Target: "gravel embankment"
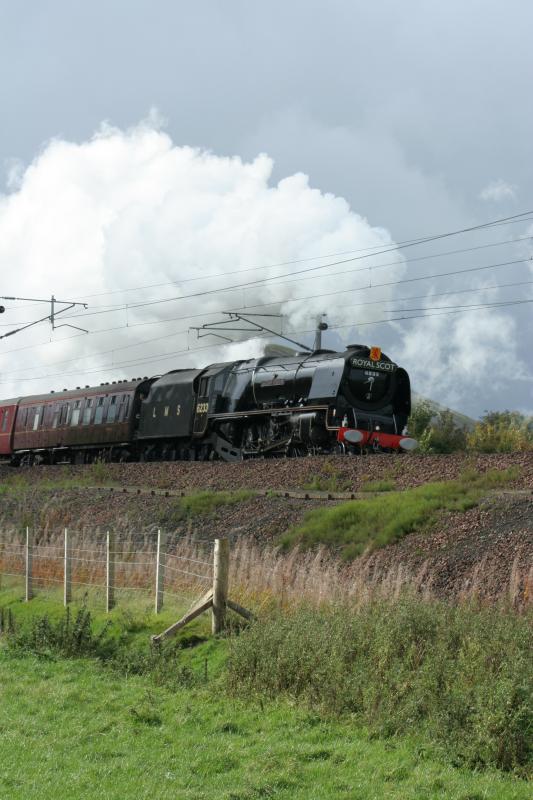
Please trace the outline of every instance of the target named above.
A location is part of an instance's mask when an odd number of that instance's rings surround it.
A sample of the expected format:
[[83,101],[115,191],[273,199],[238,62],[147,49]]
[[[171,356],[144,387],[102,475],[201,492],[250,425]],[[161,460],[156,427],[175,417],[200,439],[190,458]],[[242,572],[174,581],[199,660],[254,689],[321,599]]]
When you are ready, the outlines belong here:
[[32,474],[32,481],[94,476],[95,484],[101,481],[99,475],[104,473],[114,483],[126,486],[141,486],[193,491],[205,489],[219,490],[240,488],[261,489],[300,489],[316,479],[325,482],[334,478],[335,490],[357,491],[367,482],[382,479],[391,479],[399,489],[412,487],[431,481],[454,479],[466,471],[485,472],[492,469],[504,469],[515,465],[521,471],[518,479],[509,485],[513,488],[533,489],[533,453],[480,455],[466,454],[436,455],[374,455],[362,457],[349,457],[343,456],[256,460],[233,464],[218,462],[199,462],[108,464],[100,471],[91,467],[57,466],[14,470],[7,467],[0,467],[0,482],[8,476]]

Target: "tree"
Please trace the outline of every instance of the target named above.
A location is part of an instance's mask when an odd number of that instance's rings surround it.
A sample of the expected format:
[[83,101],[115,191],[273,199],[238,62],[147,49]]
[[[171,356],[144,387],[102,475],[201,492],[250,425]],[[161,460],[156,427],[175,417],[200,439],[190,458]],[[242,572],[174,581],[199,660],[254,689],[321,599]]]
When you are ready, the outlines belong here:
[[466,430],[456,423],[453,412],[448,409],[439,409],[427,400],[421,400],[415,403],[409,423],[409,431],[411,436],[418,440],[420,451],[430,453],[448,453],[466,449]]
[[476,425],[473,431],[467,437],[468,448],[480,452],[509,452],[533,450],[533,417],[528,417],[517,411],[506,410],[502,412],[487,412]]

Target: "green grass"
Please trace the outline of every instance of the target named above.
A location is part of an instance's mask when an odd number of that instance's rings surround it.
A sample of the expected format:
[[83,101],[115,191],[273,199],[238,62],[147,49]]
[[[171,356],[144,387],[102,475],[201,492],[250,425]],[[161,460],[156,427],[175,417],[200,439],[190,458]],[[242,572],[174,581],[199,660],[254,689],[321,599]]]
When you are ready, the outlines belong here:
[[0,649],[0,796],[10,800],[56,800],[57,796],[74,800],[259,800],[266,797],[281,800],[390,800],[524,800],[530,796],[526,783],[491,771],[480,774],[446,765],[416,737],[377,742],[349,719],[338,721],[324,719],[312,711],[294,708],[285,702],[245,703],[225,697],[218,689],[217,681],[200,688],[170,690],[163,686],[153,686],[137,675],[126,678],[86,660],[44,660],[28,656],[20,657]]
[[361,486],[361,492],[383,492],[394,491],[396,487],[395,481],[391,479],[383,479],[377,480],[364,482]]
[[[108,635],[126,649],[142,649],[147,645],[152,635],[160,632],[178,620],[191,604],[185,599],[179,603],[167,600],[161,613],[157,615],[153,612],[153,598],[150,593],[123,593],[119,591],[116,595],[117,605],[109,614],[105,613],[103,606],[103,595],[88,595],[80,592],[72,604],[73,615],[87,603],[91,611],[93,626],[96,632],[102,631],[103,626],[107,627]],[[37,595],[28,603],[24,602],[22,581],[3,577],[0,592],[0,608],[4,609],[4,613],[11,611],[18,629],[28,629],[36,619],[46,615],[53,624],[59,623],[65,612],[62,602],[61,589],[49,588],[43,591],[36,587]],[[209,638],[210,624],[208,615],[204,615],[189,625],[178,638],[186,646],[189,641],[197,642],[205,640],[207,649],[211,647]],[[191,596],[191,603],[195,598]]]
[[484,474],[472,473],[465,474],[457,480],[425,484],[416,488],[377,497],[346,502],[330,508],[317,509],[308,513],[301,524],[286,533],[280,541],[285,548],[295,545],[306,547],[325,545],[338,549],[344,559],[350,559],[393,542],[408,534],[431,525],[442,511],[464,511],[476,505],[488,490],[504,485],[517,477],[518,470],[513,468],[500,471],[494,470]]
[[18,474],[16,470],[0,484],[0,495],[19,497],[36,491],[56,491],[77,489],[97,484],[102,485],[111,483],[111,476],[106,464],[96,463],[85,467],[83,475],[72,476],[68,467],[59,468],[55,476],[51,478],[42,477],[38,467],[34,468],[36,472]]
[[200,491],[186,496],[180,499],[178,505],[187,516],[205,515],[210,514],[222,507],[235,505],[248,500],[255,496],[255,492],[251,490],[242,489],[233,491]]

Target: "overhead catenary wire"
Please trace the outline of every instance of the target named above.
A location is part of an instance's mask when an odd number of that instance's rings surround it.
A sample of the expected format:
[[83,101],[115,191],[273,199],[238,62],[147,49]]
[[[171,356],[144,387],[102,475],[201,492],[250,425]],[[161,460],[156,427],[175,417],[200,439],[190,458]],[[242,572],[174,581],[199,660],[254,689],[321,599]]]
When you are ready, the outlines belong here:
[[[376,265],[362,267],[354,270],[347,270],[327,275],[327,277],[366,271],[370,269],[376,270],[396,265],[408,265],[412,263],[472,252],[513,243],[531,241],[533,237],[528,235],[511,239],[431,254]],[[207,274],[193,278],[174,281],[160,286],[169,285],[175,286],[194,281],[209,280],[214,277],[224,277],[235,273],[227,272],[215,276]],[[124,304],[123,303],[101,308],[107,312],[119,312],[132,309],[136,306],[130,303]],[[284,276],[269,276],[261,280],[267,282],[273,281],[269,285],[284,285],[293,281],[283,281],[278,284],[277,279]],[[65,316],[64,319],[81,316],[85,317],[100,314],[99,310],[94,312]],[[317,270],[343,263],[347,263],[355,259],[347,259],[343,261],[312,268]],[[213,289],[207,290],[206,294],[218,294],[227,290],[224,286]],[[151,286],[130,288],[125,290],[116,290],[112,292],[144,290]],[[1,324],[0,327],[10,327],[14,324],[24,324],[23,321]],[[172,299],[176,301],[188,299],[191,295],[181,295]],[[260,269],[259,267],[243,269],[243,271],[252,271]],[[326,276],[319,275],[307,280],[321,279]],[[196,314],[183,318],[190,319],[203,315]],[[302,259],[292,263],[315,259]],[[167,298],[162,298],[161,302],[166,302]],[[227,291],[235,291],[238,289],[232,288]],[[132,327],[130,324],[124,327]],[[193,297],[199,296],[196,293]]]
[[[368,290],[424,280],[477,272],[509,266],[528,263],[529,259],[517,259],[511,261],[501,262],[494,264],[463,268],[439,273],[431,273],[427,275],[399,279],[395,281],[389,281],[368,286],[358,287],[348,290],[342,289],[329,292],[295,298],[294,301],[309,299],[317,296],[326,297],[351,292]],[[178,335],[188,333],[189,328],[174,332],[142,343],[128,345],[94,354],[90,354],[84,358],[90,358],[110,353],[116,352],[120,349],[127,349]],[[144,358],[141,362],[137,359],[131,362],[113,363],[110,368],[121,366],[135,366],[139,363],[148,363],[149,358]],[[57,365],[81,360],[78,358],[54,363]],[[195,350],[206,349],[217,346],[212,344],[204,347],[196,347]],[[105,370],[100,368],[92,372],[101,372]],[[56,377],[49,374],[42,377]],[[276,301],[264,305],[274,305]],[[260,307],[256,305],[249,308],[255,308]],[[295,331],[296,334],[303,331]],[[21,371],[29,369],[21,368]]]
[[[344,288],[335,291],[287,298],[281,298],[264,303],[235,305],[230,309],[208,312],[203,312],[187,316],[169,317],[159,319],[102,328],[88,333],[89,336],[96,336],[120,330],[127,330],[137,327],[166,324],[173,321],[191,320],[195,318],[205,318],[209,316],[216,316],[222,313],[229,313],[233,310],[249,310],[270,307],[308,299],[327,297],[359,291],[366,291],[409,281],[436,278],[445,276],[465,274],[481,270],[522,263],[526,263],[529,259],[518,259],[513,261],[496,264],[470,268],[466,267],[452,272],[440,273],[435,273],[410,279],[405,278],[400,281],[377,284],[375,282],[367,286]],[[180,331],[176,331],[139,342],[135,342],[105,350],[53,363],[55,365],[77,362],[81,359],[88,359],[122,350],[129,349],[170,338],[180,334],[185,334],[189,332],[188,328]],[[78,338],[85,334],[76,334],[62,339],[50,340],[4,351],[4,355],[11,354],[46,346],[55,345]],[[360,271],[367,272],[371,269],[379,269],[393,265],[401,264],[405,262],[389,262],[388,264],[376,265],[371,268],[367,267],[330,274],[328,278]],[[23,367],[11,371],[26,371],[32,367]],[[438,257],[438,253],[426,258]],[[475,288],[467,291],[476,291]],[[197,350],[202,348],[192,348]]]
[[[306,295],[302,297],[298,297],[269,302],[269,303],[246,306],[244,307],[250,309],[264,308],[278,304],[280,302],[288,302],[309,299],[320,296],[321,297],[333,296],[337,294],[345,294],[360,291],[366,291],[388,286],[420,280],[430,279],[464,273],[475,272],[484,269],[496,268],[502,266],[509,266],[513,264],[526,263],[526,259],[520,259],[516,261],[504,262],[500,264],[489,265],[469,268],[442,273],[435,273],[425,276],[419,276],[411,278],[404,278],[398,281],[393,281],[376,284],[375,281],[372,286],[366,286],[347,289],[344,288],[338,291],[327,293],[320,293],[317,295]],[[353,261],[397,249],[418,244],[452,236],[475,230],[482,230],[496,227],[513,222],[525,221],[533,212],[529,211],[520,214],[492,221],[468,228],[464,228],[457,231],[451,231],[431,237],[422,237],[404,242],[386,249],[381,248],[378,252],[374,252],[380,247],[376,245],[374,248],[361,248],[360,251],[343,251],[346,252],[359,252],[371,250],[374,251],[345,261]],[[208,350],[216,348],[218,345],[214,344],[210,344],[203,347],[199,346],[194,348],[149,356],[128,361],[115,363],[115,361],[110,365],[89,371],[88,374],[95,374],[107,372],[110,369],[114,369],[131,366],[134,367],[168,360],[176,355],[182,355],[202,350]],[[92,358],[97,356],[137,347],[142,347],[150,343],[164,340],[187,332],[187,330],[174,331],[170,334],[163,336],[155,337],[151,339],[129,344],[100,353],[89,354],[81,358]],[[392,262],[388,264],[376,265],[372,265],[372,271],[396,264],[408,264],[412,261],[422,260],[460,253],[461,249],[442,253],[430,254],[426,256],[417,257],[408,261]],[[141,325],[154,324],[166,324],[169,320],[165,319],[157,320],[110,328],[92,332],[92,335],[97,335],[105,333],[112,330],[118,330]],[[405,316],[392,319],[380,320],[372,320],[357,324],[362,325],[379,325],[391,322],[397,322],[406,321],[410,319],[419,319],[421,316],[412,317]],[[507,240],[507,242],[499,242],[487,243],[469,248],[462,248],[464,252],[487,247],[492,247],[500,244],[524,241],[532,238],[528,236],[524,236],[514,240]],[[494,307],[494,305],[486,304],[473,304],[469,306],[456,307],[457,310],[465,313],[483,308]],[[35,381],[50,377],[56,377],[54,373],[30,378],[22,378],[19,380]],[[509,301],[498,305],[501,307],[507,307],[529,302],[527,299],[519,303],[519,301]],[[290,263],[300,263],[312,260],[313,258],[321,260],[329,256],[318,256],[305,259],[298,259]],[[469,292],[484,291],[484,287],[470,289],[458,289],[456,293],[463,292]],[[346,274],[350,272],[363,271],[370,270],[365,266],[360,269],[352,270],[346,270],[338,274]],[[326,268],[332,264],[321,264],[316,267],[309,268],[310,271]],[[58,364],[71,363],[75,361],[79,361],[80,357],[76,358],[54,363]],[[330,329],[351,327],[351,324],[335,326],[330,324]],[[524,281],[509,285],[527,285],[531,283]],[[25,367],[14,371],[29,371],[32,367]],[[200,316],[205,316],[205,314],[198,314],[184,319],[191,319]],[[283,276],[271,276],[270,280],[275,281]],[[369,300],[368,304],[380,303],[380,300]],[[11,352],[16,352],[27,348],[17,348],[16,351],[6,351],[6,355]],[[56,340],[57,342],[77,338],[76,336],[60,340]],[[386,312],[398,314],[401,310],[396,310]],[[181,296],[175,299],[187,299],[188,296]],[[455,293],[453,292],[441,293],[440,296]],[[353,304],[353,307],[364,305],[365,303]],[[29,348],[31,349],[42,345],[30,345]],[[77,372],[67,373],[62,372],[61,375],[66,374],[78,374]],[[165,298],[160,302],[166,302],[172,298]],[[396,298],[394,302],[402,301],[403,298]],[[252,271],[257,268],[251,267],[245,269]],[[286,262],[282,262],[277,266],[283,266]],[[295,331],[298,332],[307,333],[312,331]],[[300,270],[289,275],[298,274]],[[212,312],[213,316],[220,312]],[[211,290],[218,293],[221,290]],[[431,294],[427,296],[439,296]],[[430,316],[428,313],[422,316]],[[502,288],[507,284],[502,284]],[[485,287],[488,289],[492,287]]]
[[[123,304],[116,307],[99,310],[83,314],[69,315],[63,319],[75,319],[80,317],[97,316],[127,309],[131,311],[136,309],[157,306],[164,304],[203,297],[214,294],[219,295],[224,293],[267,284],[271,286],[297,282],[301,279],[292,280],[293,276],[303,274],[333,266],[338,266],[362,258],[362,256],[355,259],[347,259],[301,270],[292,273],[288,273],[284,276],[266,277],[240,284],[214,289],[206,289],[195,293],[125,305]],[[405,265],[404,260],[381,265],[346,270],[336,275],[358,272],[363,272],[393,265]],[[394,248],[380,252],[375,255],[391,252]],[[329,273],[323,277],[329,278],[336,273]],[[292,279],[287,281],[278,280],[285,277]],[[505,263],[519,263],[515,261]]]
[[[117,369],[121,367],[140,366],[144,364],[155,364],[180,355],[190,354],[202,350],[211,350],[227,346],[227,342],[196,347],[193,351],[185,349],[169,352],[163,354],[147,356],[132,361],[115,363],[90,370],[84,370],[85,375],[106,373],[111,369]],[[343,324],[329,325],[328,330],[334,330],[356,327],[364,327],[374,325],[379,325],[443,315],[437,312],[427,314],[406,316],[400,316],[360,322],[353,321]],[[37,376],[18,378],[18,382],[29,382],[43,380],[60,376],[77,375],[78,371],[69,373],[65,372],[48,374]],[[446,311],[445,314],[469,313],[493,307],[493,303],[485,303],[469,308],[461,308],[454,311]],[[497,307],[501,308],[528,304],[533,302],[533,298],[524,300],[515,300],[497,303]],[[287,331],[292,334],[308,334],[313,333],[315,329],[300,329]],[[258,339],[273,338],[269,335],[256,334],[254,338]],[[0,380],[0,384],[11,382]]]
[[[475,225],[444,232],[404,240],[393,244],[389,248],[385,245],[378,245],[327,255],[315,256],[269,265],[260,265],[253,267],[247,267],[234,273],[267,269],[324,258],[333,257],[347,253],[360,252],[371,250],[376,251],[358,256],[350,260],[356,260],[395,250],[403,249],[468,233],[499,227],[504,225],[521,223],[533,219],[533,209],[508,216]],[[85,295],[84,300],[96,295]],[[321,268],[329,265],[322,265],[316,268]],[[140,290],[145,287],[134,287]]]

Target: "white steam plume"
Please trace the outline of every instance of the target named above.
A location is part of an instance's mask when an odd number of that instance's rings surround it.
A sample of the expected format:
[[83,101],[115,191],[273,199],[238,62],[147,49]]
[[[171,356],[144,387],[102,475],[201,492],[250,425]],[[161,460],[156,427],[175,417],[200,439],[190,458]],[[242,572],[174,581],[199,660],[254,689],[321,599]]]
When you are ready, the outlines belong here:
[[[327,311],[331,323],[349,323],[354,310],[344,308],[342,295],[323,296],[336,290],[367,286],[369,273],[364,270],[337,276],[338,272],[393,260],[401,262],[387,270],[391,280],[402,276],[404,268],[401,255],[380,256],[281,279],[275,284],[261,284],[224,292],[223,288],[341,260],[325,256],[359,249],[388,247],[394,244],[385,229],[371,227],[366,220],[351,211],[345,200],[309,187],[307,175],[294,174],[271,186],[272,161],[264,154],[249,163],[174,144],[152,118],[127,132],[104,125],[91,140],[78,144],[61,140],[51,141],[29,167],[11,173],[11,191],[0,196],[0,294],[24,297],[56,297],[89,302],[89,308],[83,315],[64,321],[89,329],[89,337],[65,327],[52,334],[46,323],[0,342],[0,396],[16,395],[160,372],[185,365],[258,355],[259,342],[193,351],[198,347],[223,341],[184,333],[189,326],[217,320],[221,311],[238,308],[285,314],[284,330],[300,332],[314,327],[316,315]],[[47,313],[47,308],[25,303],[7,303],[7,313],[0,317],[1,333]],[[141,307],[137,303],[200,293],[215,289],[217,293]],[[381,316],[379,306],[357,310],[358,321]],[[295,259],[302,263],[273,267]],[[190,345],[191,353],[178,354]]]

